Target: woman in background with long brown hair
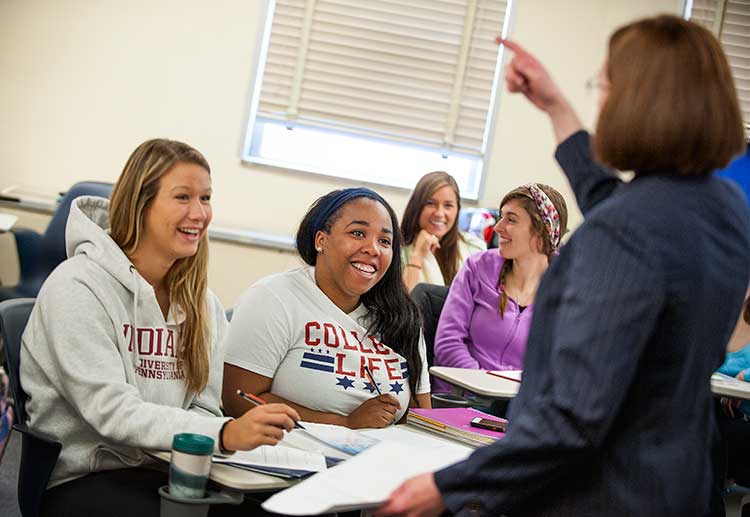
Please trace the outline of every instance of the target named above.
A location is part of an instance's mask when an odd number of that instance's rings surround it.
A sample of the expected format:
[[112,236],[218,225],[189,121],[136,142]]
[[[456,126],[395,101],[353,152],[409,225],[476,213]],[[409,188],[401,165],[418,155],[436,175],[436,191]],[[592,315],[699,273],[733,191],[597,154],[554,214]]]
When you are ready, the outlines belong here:
[[401,229],[404,239],[404,245],[401,252],[404,269],[403,278],[409,292],[419,283],[448,286],[469,255],[486,249],[486,244],[480,239],[470,234],[459,231],[457,223],[461,205],[459,188],[454,178],[446,172],[437,171],[426,174],[419,180],[407,204],[401,223]]
[[223,360],[222,338],[228,325],[220,301],[207,289],[208,227],[212,217],[210,168],[204,157],[194,148],[176,141],[158,139],[144,142],[130,155],[110,199],[84,196],[73,201],[67,227],[66,244],[70,257],[53,272],[42,287],[22,340],[20,374],[29,398],[27,405],[31,427],[55,437],[63,446],[42,505],[42,514],[58,516],[73,515],[159,515],[158,487],[167,483],[166,474],[145,467],[150,463],[142,449],[170,450],[174,434],[188,432],[213,437],[216,452],[251,449],[262,444],[276,444],[299,417],[295,411],[281,403],[258,407],[233,420],[222,416],[220,406]]

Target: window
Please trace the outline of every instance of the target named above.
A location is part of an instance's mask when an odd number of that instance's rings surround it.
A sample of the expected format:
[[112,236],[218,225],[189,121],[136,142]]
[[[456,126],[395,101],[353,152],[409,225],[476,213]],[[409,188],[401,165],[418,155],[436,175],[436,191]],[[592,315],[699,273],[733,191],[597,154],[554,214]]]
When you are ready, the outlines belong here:
[[687,0],[685,17],[705,26],[714,32],[720,40],[728,59],[733,74],[743,116],[746,123],[750,123],[750,0]]
[[250,162],[346,178],[362,182],[411,188],[422,175],[433,170],[444,170],[455,176],[465,198],[478,199],[500,75],[500,49],[494,38],[505,33],[512,0],[277,0],[271,3],[254,93],[243,158]]

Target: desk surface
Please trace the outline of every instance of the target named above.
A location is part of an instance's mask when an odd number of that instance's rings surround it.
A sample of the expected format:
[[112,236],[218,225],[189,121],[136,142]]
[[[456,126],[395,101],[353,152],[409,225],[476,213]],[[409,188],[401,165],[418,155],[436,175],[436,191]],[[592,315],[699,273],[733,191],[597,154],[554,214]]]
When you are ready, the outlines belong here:
[[711,378],[711,390],[713,394],[717,395],[750,400],[750,383],[718,373],[714,373]]
[[488,374],[485,370],[481,370],[435,366],[430,368],[430,374],[449,383],[481,396],[493,399],[511,399],[517,394],[520,387],[520,383],[512,380],[509,380]]
[[[290,487],[293,483],[281,478],[258,473],[218,463],[213,463],[210,474],[210,479],[222,487],[234,491],[239,491],[247,493],[276,491]],[[161,461],[169,463],[171,460],[171,452],[167,451],[146,451],[147,454]]]
[[[237,491],[246,493],[259,492],[273,492],[288,488],[297,483],[297,481],[291,481],[238,468],[225,464],[213,463],[210,474],[210,479],[221,487],[231,491]],[[398,425],[380,429],[371,429],[361,430],[362,433],[381,440],[396,440],[406,444],[413,443],[415,447],[423,447],[428,445],[439,452],[440,446],[457,447],[471,452],[473,448],[455,441],[446,436],[441,436],[407,425]],[[171,462],[171,451],[144,451],[150,456],[156,459],[167,463]]]
[[[511,399],[517,394],[520,384],[514,381],[507,380],[490,375],[486,371],[460,368],[442,367],[430,367],[431,374],[451,384],[485,397],[497,399]],[[746,382],[718,373],[714,373],[711,378],[711,392],[716,395],[750,400],[750,382]]]

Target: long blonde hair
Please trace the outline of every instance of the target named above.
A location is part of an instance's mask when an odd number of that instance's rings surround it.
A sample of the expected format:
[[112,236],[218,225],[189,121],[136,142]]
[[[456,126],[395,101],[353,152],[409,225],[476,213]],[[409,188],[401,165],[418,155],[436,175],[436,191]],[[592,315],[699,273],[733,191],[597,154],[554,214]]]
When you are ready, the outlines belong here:
[[[127,256],[139,247],[144,230],[146,213],[158,192],[161,177],[177,163],[189,163],[198,165],[210,173],[208,162],[200,152],[181,142],[163,139],[153,139],[140,144],[130,156],[112,192],[109,211],[111,236]],[[181,361],[188,391],[195,393],[202,391],[208,382],[209,370],[208,348],[209,326],[206,303],[208,252],[208,241],[205,233],[200,241],[195,255],[177,260],[166,274],[165,281],[168,290],[170,303],[179,305],[185,313],[185,320],[179,331],[179,344],[177,356]]]

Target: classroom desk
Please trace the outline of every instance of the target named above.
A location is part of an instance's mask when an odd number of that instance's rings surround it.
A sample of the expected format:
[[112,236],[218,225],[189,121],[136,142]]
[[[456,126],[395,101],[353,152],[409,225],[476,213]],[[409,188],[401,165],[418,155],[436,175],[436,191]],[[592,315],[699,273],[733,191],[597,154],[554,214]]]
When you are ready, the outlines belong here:
[[[247,493],[260,492],[273,492],[290,487],[293,483],[281,478],[250,471],[223,464],[213,463],[209,477],[212,481],[221,487],[230,491]],[[144,451],[150,456],[160,461],[169,463],[171,459],[171,451]]]
[[750,383],[731,377],[722,374],[717,372],[712,375],[711,380],[711,390],[713,394],[721,396],[750,400]]
[[434,366],[429,369],[430,374],[449,383],[454,387],[454,391],[458,394],[465,390],[490,399],[513,399],[517,393],[520,386],[519,382],[500,378],[489,374],[484,370],[480,370],[438,366]]
[[[430,374],[451,384],[458,393],[465,390],[490,399],[511,399],[517,394],[520,384],[514,381],[507,380],[490,375],[483,370],[468,369],[436,366],[430,368]],[[750,400],[750,382],[746,382],[718,373],[714,373],[711,378],[711,390],[714,395]]]

